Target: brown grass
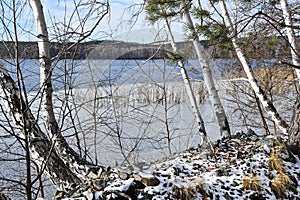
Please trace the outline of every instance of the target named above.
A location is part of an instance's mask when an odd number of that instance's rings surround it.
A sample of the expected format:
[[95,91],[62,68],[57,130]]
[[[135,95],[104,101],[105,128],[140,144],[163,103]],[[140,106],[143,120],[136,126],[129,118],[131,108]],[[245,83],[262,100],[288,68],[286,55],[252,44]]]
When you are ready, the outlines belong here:
[[243,185],[244,189],[249,190],[259,191],[261,188],[261,183],[258,176],[256,176],[251,173],[251,174],[243,179]]
[[273,170],[282,171],[283,169],[283,162],[282,158],[275,154],[273,149],[270,154],[268,162],[269,166],[270,169]]

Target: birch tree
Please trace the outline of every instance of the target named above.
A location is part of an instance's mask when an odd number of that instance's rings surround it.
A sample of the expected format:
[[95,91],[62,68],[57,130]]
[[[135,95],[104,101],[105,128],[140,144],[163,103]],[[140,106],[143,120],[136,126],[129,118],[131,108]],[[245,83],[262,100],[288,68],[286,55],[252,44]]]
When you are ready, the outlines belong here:
[[[51,180],[58,190],[64,191],[64,190],[68,191],[72,188],[73,184],[78,184],[82,181],[77,177],[76,177],[64,163],[56,152],[53,147],[53,143],[50,142],[45,134],[41,130],[36,120],[30,110],[19,90],[3,65],[1,63],[0,69],[1,97],[7,108],[8,108],[14,122],[20,130],[27,130],[29,138],[28,138],[30,145],[31,156],[34,161],[39,164],[40,168],[44,170],[48,175]],[[26,138],[27,136],[21,131],[21,137]]]
[[230,129],[226,114],[224,110],[223,106],[219,97],[218,92],[215,85],[210,67],[211,63],[210,56],[208,53],[201,44],[199,38],[198,34],[197,34],[195,29],[194,24],[190,15],[190,5],[187,5],[183,11],[183,15],[186,21],[187,26],[190,31],[193,38],[193,44],[202,70],[204,82],[205,82],[214,112],[220,129],[221,136],[225,137],[230,135]]
[[[280,3],[282,8],[283,16],[285,24],[286,34],[288,38],[288,40],[290,44],[290,48],[292,60],[292,62],[295,67],[299,67],[300,65],[300,54],[299,48],[296,42],[296,37],[293,28],[292,29],[293,25],[291,18],[291,16],[288,4],[286,0],[280,0]],[[295,68],[297,69],[295,69],[297,75],[298,81],[299,84],[300,82],[300,69]]]
[[[30,151],[28,158],[38,165],[41,174],[45,173],[52,182],[58,191],[66,194],[75,189],[80,185],[96,177],[99,178],[109,171],[106,167],[97,166],[80,157],[77,152],[71,148],[62,134],[55,117],[52,95],[53,95],[52,82],[52,65],[50,55],[50,45],[47,27],[42,6],[40,0],[31,0],[30,3],[35,19],[37,30],[36,34],[38,41],[40,64],[40,88],[41,102],[43,113],[43,118],[46,129],[46,134],[41,127],[38,121],[31,110],[29,101],[27,99],[27,95],[26,90],[15,84],[13,79],[3,64],[0,65],[0,92],[1,98],[21,135],[20,137],[26,139],[27,145]],[[88,32],[82,36],[79,40],[89,36],[92,32]],[[99,15],[99,21],[103,18]],[[99,25],[97,20],[95,26]],[[18,49],[17,44],[14,48]],[[101,3],[100,7],[105,5]],[[106,178],[103,178],[105,184]],[[26,184],[33,184],[29,182]],[[106,4],[105,8],[108,9]]]
[[77,176],[84,180],[85,180],[89,171],[93,164],[88,162],[80,157],[77,152],[72,149],[68,144],[65,139],[62,135],[55,118],[54,111],[52,96],[53,89],[52,88],[52,68],[50,58],[50,45],[46,23],[43,11],[41,2],[38,0],[31,0],[30,2],[34,15],[36,23],[37,29],[38,46],[39,50],[40,66],[41,102],[43,114],[44,122],[48,135],[53,144],[57,152],[63,160],[65,164],[69,166],[72,171]]
[[[194,93],[192,89],[190,81],[185,68],[182,60],[178,60],[178,65],[180,68],[181,73],[189,99],[190,102],[197,121],[198,125],[199,132],[201,137],[201,142],[200,140],[199,144],[201,147],[204,141],[205,143],[207,140],[207,134],[205,128],[204,122],[201,116],[198,105],[197,105]],[[173,50],[175,54],[178,54],[177,46],[176,45],[173,34],[172,33],[168,19],[165,19],[165,25],[169,40],[172,46]]]
[[222,16],[224,20],[225,24],[229,31],[229,36],[231,39],[234,48],[247,76],[249,82],[256,95],[260,101],[262,105],[271,118],[285,135],[289,134],[288,133],[288,128],[289,128],[287,124],[281,117],[277,111],[273,104],[268,98],[266,94],[258,84],[256,79],[255,78],[252,70],[247,59],[239,45],[237,39],[237,30],[235,29],[230,17],[226,4],[224,0],[219,1],[219,2],[222,12]]
[[[174,54],[173,56],[175,57],[179,56],[179,54],[173,34],[168,19],[170,17],[176,15],[176,6],[180,5],[181,2],[178,2],[173,5],[167,3],[165,4],[162,2],[154,0],[155,1],[148,1],[147,3],[146,10],[148,14],[148,19],[153,23],[161,19],[164,21],[165,25],[165,29],[167,33],[168,37],[168,39],[172,47]],[[183,62],[182,58],[175,58],[177,59],[177,63],[180,68],[180,70],[185,86],[187,94],[198,124],[199,133],[201,137],[201,141],[199,143],[200,147],[202,145],[204,141],[207,141],[207,134],[205,128],[204,122],[201,116],[195,97],[193,90],[192,90],[190,81],[185,68]]]
[[[223,107],[218,94],[212,75],[210,68],[210,61],[208,53],[204,49],[200,42],[199,37],[196,32],[190,14],[190,10],[191,2],[175,2],[177,3],[171,2],[153,1],[148,3],[148,14],[153,16],[149,17],[152,21],[158,20],[160,14],[161,15],[166,24],[166,28],[169,38],[173,38],[169,34],[172,33],[168,20],[172,16],[178,15],[178,16],[182,14],[186,22],[187,26],[190,31],[193,38],[193,44],[196,50],[197,56],[202,70],[204,81],[206,85],[212,106],[217,119],[218,124],[220,128],[220,134],[225,137],[230,135],[230,129],[226,114]],[[174,52],[178,54],[178,51],[174,40],[170,39],[171,44]],[[153,8],[149,8],[156,5],[156,10]],[[164,10],[156,11],[160,9],[166,9]],[[169,10],[169,15],[166,10]]]
[[[281,5],[284,19],[286,32],[290,46],[292,61],[293,65],[294,65],[298,80],[298,84],[300,84],[300,68],[299,70],[300,62],[300,54],[299,48],[296,41],[296,37],[293,28],[292,19],[291,21],[291,16],[288,4],[286,0],[280,0]],[[294,107],[294,111],[292,119],[290,128],[288,132],[289,136],[289,144],[296,154],[300,155],[300,94],[298,94]]]

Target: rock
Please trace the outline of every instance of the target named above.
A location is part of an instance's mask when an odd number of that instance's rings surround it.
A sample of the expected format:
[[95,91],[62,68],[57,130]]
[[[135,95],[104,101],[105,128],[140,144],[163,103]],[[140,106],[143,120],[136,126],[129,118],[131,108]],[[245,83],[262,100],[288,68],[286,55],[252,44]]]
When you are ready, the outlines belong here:
[[132,175],[132,171],[130,170],[122,169],[118,171],[118,176],[122,179],[124,180],[130,178]]
[[[285,172],[288,173],[291,180],[288,185],[284,185],[276,188],[274,184],[271,184],[271,180],[278,178],[278,172],[269,169],[268,162],[270,152],[278,147],[273,145],[275,137],[263,137],[249,131],[247,134],[234,135],[230,138],[220,140],[213,145],[214,149],[210,152],[210,148],[203,149],[192,149],[174,156],[147,166],[147,169],[143,169],[143,162],[133,170],[119,167],[109,172],[101,173],[101,177],[90,180],[92,191],[97,190],[94,196],[95,199],[112,200],[112,199],[125,200],[131,199],[135,200],[150,199],[208,199],[236,199],[237,197],[243,199],[274,199],[275,195],[279,198],[297,199],[299,191],[298,180],[300,176],[299,158],[286,150],[278,149],[277,154],[287,156],[284,162]],[[249,176],[250,173],[254,175],[252,182],[261,183],[261,191],[257,191],[245,190],[243,186],[244,178]],[[92,177],[99,176],[97,171],[90,174]],[[87,186],[81,193],[88,190]],[[280,190],[283,186],[286,190]],[[287,160],[292,156],[294,159]],[[202,179],[198,182],[194,180]],[[107,180],[106,185],[105,182],[100,181]]]
[[93,196],[94,197],[92,190],[91,192],[91,189],[88,190],[83,192],[83,193],[85,196],[87,200],[93,200]]
[[154,176],[144,174],[140,173],[138,174],[134,174],[133,176],[136,181],[140,181],[141,182],[146,186],[156,186],[160,184],[160,183],[159,179]]
[[93,182],[93,186],[96,190],[100,190],[104,188],[105,188],[106,182],[102,179],[96,179],[91,182]]

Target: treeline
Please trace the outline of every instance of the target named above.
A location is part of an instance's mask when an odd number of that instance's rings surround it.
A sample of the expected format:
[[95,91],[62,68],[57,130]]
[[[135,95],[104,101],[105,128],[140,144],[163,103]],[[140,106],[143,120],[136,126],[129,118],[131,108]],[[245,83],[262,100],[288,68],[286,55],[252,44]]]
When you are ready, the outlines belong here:
[[[51,42],[51,57],[55,57],[57,56],[61,59],[139,59],[146,59],[150,57],[157,59],[168,57],[167,52],[172,50],[169,44],[160,45],[162,44],[143,44],[123,42],[121,41],[105,40],[103,41],[95,41],[76,44],[71,42],[67,43]],[[255,59],[290,59],[289,44],[285,38],[281,37],[274,37],[270,38],[259,39],[247,38],[240,40],[241,44],[247,52],[250,58]],[[210,44],[206,41],[201,41],[203,45],[211,54],[214,59],[235,59],[235,54],[230,44]],[[38,42],[18,42],[19,58],[24,59],[38,59]],[[15,48],[14,50],[15,43],[10,41],[2,41],[0,44],[0,59],[10,59],[15,58]],[[197,59],[196,53],[191,42],[179,42],[177,44],[183,57],[189,59]]]

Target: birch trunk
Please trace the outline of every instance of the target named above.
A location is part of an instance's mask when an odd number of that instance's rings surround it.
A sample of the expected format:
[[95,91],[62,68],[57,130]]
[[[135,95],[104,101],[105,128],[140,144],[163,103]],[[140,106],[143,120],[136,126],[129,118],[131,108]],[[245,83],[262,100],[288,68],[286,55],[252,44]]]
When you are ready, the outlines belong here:
[[[290,48],[291,52],[292,60],[293,65],[300,67],[300,56],[299,54],[300,52],[296,42],[296,37],[292,28],[292,22],[290,13],[288,8],[288,4],[286,0],[280,0],[281,5],[284,19],[286,27],[286,31],[289,43],[290,43]],[[299,69],[295,69],[297,75],[298,81],[299,85],[300,83],[300,71]]]
[[40,77],[41,99],[42,103],[41,104],[43,112],[43,117],[46,129],[48,134],[54,145],[56,151],[67,166],[70,166],[70,169],[79,177],[84,180],[86,179],[88,174],[92,168],[100,168],[95,166],[91,163],[82,158],[69,146],[64,137],[63,137],[56,121],[53,107],[52,94],[52,68],[50,58],[50,44],[45,20],[42,5],[40,0],[30,0],[30,4],[32,8],[34,15],[37,27],[37,33],[39,53],[40,65]]
[[294,153],[300,156],[300,125],[299,127],[300,121],[300,94],[298,94],[294,107],[294,114],[293,112],[292,122],[289,131],[289,137],[288,144],[291,149],[293,152]]
[[236,40],[237,36],[235,35],[235,31],[233,27],[234,27],[232,23],[224,0],[220,0],[222,1],[219,1],[222,11],[222,15],[224,19],[226,27],[229,29],[232,42],[238,57],[242,65],[252,88],[259,99],[262,105],[268,114],[271,118],[286,136],[288,133],[288,126],[286,123],[280,116],[273,104],[267,97],[266,94],[261,88],[258,84],[257,81],[254,76],[251,68],[249,65],[247,60],[242,50],[239,46]]
[[[296,42],[296,37],[294,32],[292,28],[292,23],[291,16],[289,11],[288,4],[286,0],[280,0],[286,27],[286,31],[289,43],[290,43],[290,47],[293,65],[294,65],[298,67],[300,66],[300,56],[299,54],[300,52]],[[291,125],[289,131],[288,129],[289,139],[288,144],[290,145],[294,152],[298,155],[300,155],[300,95],[298,95],[294,107],[294,113],[291,121]],[[298,80],[298,84],[300,84],[300,71],[299,69],[295,69],[297,76]]]
[[0,64],[0,95],[2,100],[6,106],[13,120],[20,132],[22,138],[25,138],[26,136],[22,130],[26,130],[29,134],[28,133],[29,141],[30,155],[33,160],[40,166],[41,171],[45,171],[49,178],[55,186],[59,191],[67,191],[73,188],[74,184],[77,185],[82,181],[76,176],[75,176],[60,158],[53,148],[53,146],[49,140],[43,132],[42,132],[37,124],[37,122],[24,100],[14,82],[7,72],[3,64]]
[[[204,122],[202,118],[198,107],[196,101],[193,90],[192,89],[190,81],[187,74],[186,70],[182,61],[180,60],[179,59],[178,63],[185,86],[189,100],[191,104],[193,112],[196,118],[198,125],[199,133],[201,137],[199,144],[201,146],[204,144],[202,143],[207,141],[207,134],[205,129]],[[174,53],[178,53],[177,47],[173,36],[171,30],[169,23],[167,19],[165,19],[165,25],[166,31]]]
[[191,32],[194,37],[193,44],[195,48],[200,65],[201,65],[204,81],[206,85],[210,99],[211,102],[215,113],[218,124],[220,128],[220,133],[222,137],[230,136],[230,129],[226,114],[225,113],[223,106],[219,97],[212,75],[210,68],[210,57],[201,44],[196,32],[189,12],[185,11],[183,14],[189,28]]

